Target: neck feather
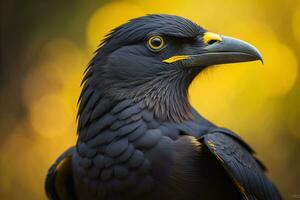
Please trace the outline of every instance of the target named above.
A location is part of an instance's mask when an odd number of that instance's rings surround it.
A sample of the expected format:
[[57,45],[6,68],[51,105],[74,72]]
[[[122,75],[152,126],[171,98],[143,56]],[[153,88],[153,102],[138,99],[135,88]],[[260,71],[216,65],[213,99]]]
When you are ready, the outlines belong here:
[[[184,121],[193,119],[192,110],[191,106],[188,100],[188,88],[192,80],[198,73],[198,71],[188,69],[182,70],[174,70],[158,74],[154,77],[149,77],[142,80],[120,82],[119,80],[107,79],[100,75],[104,73],[98,71],[94,71],[90,69],[85,76],[83,89],[80,98],[80,104],[78,113],[79,119],[78,128],[79,130],[84,127],[98,115],[108,112],[114,105],[123,100],[129,99],[136,103],[142,103],[150,110],[154,112],[155,117],[163,121],[183,122]],[[97,110],[95,109],[100,109],[101,111]]]

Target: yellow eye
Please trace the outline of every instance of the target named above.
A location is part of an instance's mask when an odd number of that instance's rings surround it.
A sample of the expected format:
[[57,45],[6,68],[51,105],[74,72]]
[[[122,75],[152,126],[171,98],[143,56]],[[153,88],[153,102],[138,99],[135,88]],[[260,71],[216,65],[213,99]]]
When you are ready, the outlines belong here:
[[150,37],[148,41],[148,45],[152,50],[157,51],[161,49],[162,49],[162,48],[164,45],[164,41],[162,37],[160,36],[153,36],[151,37]]

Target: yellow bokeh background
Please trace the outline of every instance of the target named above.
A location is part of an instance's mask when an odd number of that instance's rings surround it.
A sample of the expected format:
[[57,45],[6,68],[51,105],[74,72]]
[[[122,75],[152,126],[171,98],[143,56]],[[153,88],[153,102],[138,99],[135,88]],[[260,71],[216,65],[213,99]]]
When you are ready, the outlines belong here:
[[[189,0],[117,0],[115,1],[104,1],[87,14],[87,19],[82,22],[82,26],[59,27],[69,29],[73,32],[82,31],[83,42],[67,35],[59,35],[39,43],[39,49],[28,55],[34,57],[33,65],[23,75],[21,81],[21,101],[26,113],[20,117],[13,118],[15,125],[8,135],[4,137],[0,147],[0,199],[46,199],[43,189],[44,179],[48,168],[65,148],[75,144],[76,138],[76,121],[77,101],[80,91],[80,84],[83,72],[97,47],[103,38],[110,30],[132,18],[152,13],[162,13],[179,15],[190,19],[211,31],[245,40],[251,43],[260,50],[264,58],[264,65],[258,62],[224,65],[207,69],[195,79],[190,88],[190,101],[201,114],[216,124],[229,128],[241,135],[256,151],[258,155],[268,167],[270,176],[278,186],[286,199],[293,199],[294,195],[300,195],[300,161],[299,157],[300,143],[300,78],[299,74],[300,60],[300,1],[296,0]],[[79,0],[78,7],[72,11],[72,18],[90,2]],[[33,45],[36,38],[31,38]],[[40,26],[47,28],[45,24]]]

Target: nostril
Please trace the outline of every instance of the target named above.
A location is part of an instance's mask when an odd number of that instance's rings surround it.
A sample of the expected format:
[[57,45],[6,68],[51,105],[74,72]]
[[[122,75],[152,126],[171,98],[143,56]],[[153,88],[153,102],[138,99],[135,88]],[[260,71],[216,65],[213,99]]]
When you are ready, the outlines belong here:
[[207,42],[210,46],[211,45],[215,43],[219,41],[217,40],[210,40]]

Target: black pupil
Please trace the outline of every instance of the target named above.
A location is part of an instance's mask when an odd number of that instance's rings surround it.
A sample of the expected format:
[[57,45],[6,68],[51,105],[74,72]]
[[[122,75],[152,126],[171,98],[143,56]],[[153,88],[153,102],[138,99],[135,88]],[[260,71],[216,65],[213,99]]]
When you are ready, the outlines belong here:
[[211,45],[219,41],[215,40],[211,40],[207,42],[209,43],[207,44]]
[[160,46],[162,42],[160,38],[153,38],[151,41],[152,46],[157,47],[159,47]]

